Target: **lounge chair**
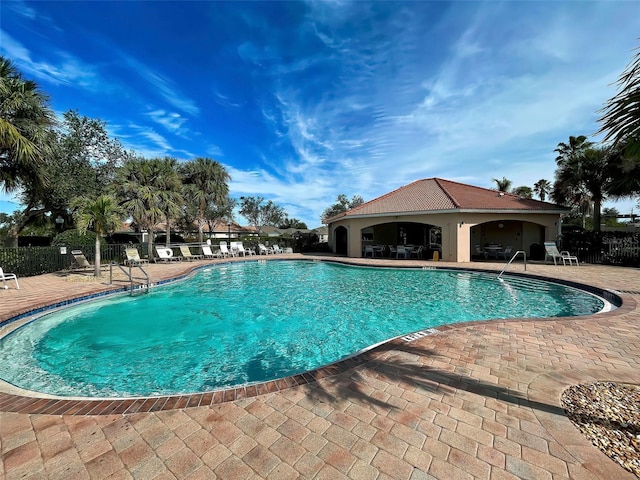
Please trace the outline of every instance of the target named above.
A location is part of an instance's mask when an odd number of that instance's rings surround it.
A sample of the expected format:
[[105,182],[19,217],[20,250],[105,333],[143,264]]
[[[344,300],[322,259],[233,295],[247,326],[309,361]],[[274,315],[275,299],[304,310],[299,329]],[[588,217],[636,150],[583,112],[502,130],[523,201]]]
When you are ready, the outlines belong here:
[[223,258],[224,257],[236,256],[236,254],[233,250],[229,250],[225,241],[221,241],[219,245],[221,253]]
[[251,256],[256,255],[256,253],[254,249],[249,247],[244,247],[244,246],[241,241],[239,244],[239,249],[244,252],[244,255],[247,256]]
[[89,262],[81,250],[71,250],[72,258],[72,262],[69,268],[72,270],[85,269],[92,269],[93,265],[89,263]]
[[0,268],[0,280],[2,280],[4,285],[4,289],[8,289],[7,280],[14,280],[16,284],[16,289],[20,288],[16,274],[10,273],[4,273],[2,268]]
[[555,265],[557,265],[557,260],[561,259],[564,266],[568,260],[570,266],[574,260],[577,267],[579,262],[577,257],[572,255],[567,251],[559,251],[555,243],[553,242],[544,242],[545,252],[546,251],[545,259],[545,263],[548,257],[552,257]]
[[275,253],[273,249],[269,247],[267,247],[263,244],[258,244],[259,252],[257,252],[261,255],[275,254],[273,253]]
[[272,247],[273,250],[275,254],[280,254],[284,253],[284,250],[276,244],[275,243]]
[[125,249],[126,256],[125,265],[140,265],[146,263],[150,263],[145,259],[141,259],[137,248],[133,247],[129,247]]
[[222,254],[218,251],[214,253],[213,251],[212,253],[211,246],[209,245],[202,245],[201,248],[202,248],[203,256],[205,259],[209,259],[218,258],[222,256]]
[[242,244],[242,242],[230,242],[230,250],[232,255],[237,256],[245,256],[245,252],[246,253]]
[[195,260],[199,260],[203,258],[203,256],[201,255],[196,255],[192,254],[188,246],[186,245],[180,245],[180,250],[182,257],[190,261]]
[[175,257],[174,258],[172,249],[167,247],[162,247],[156,246],[155,248],[158,256],[160,260],[163,260],[164,262],[177,261],[181,261],[181,257]]

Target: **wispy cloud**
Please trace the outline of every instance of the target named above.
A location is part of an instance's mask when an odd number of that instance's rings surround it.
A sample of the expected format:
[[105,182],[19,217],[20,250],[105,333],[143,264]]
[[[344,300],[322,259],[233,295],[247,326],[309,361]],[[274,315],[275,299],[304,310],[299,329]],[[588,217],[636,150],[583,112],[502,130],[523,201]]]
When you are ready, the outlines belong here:
[[84,62],[67,52],[53,49],[50,53],[55,62],[37,61],[32,58],[32,53],[21,43],[13,38],[5,31],[0,31],[1,40],[0,45],[0,52],[13,60],[24,73],[37,79],[44,80],[56,85],[64,84],[76,87],[97,89],[100,83],[100,77],[95,67]]

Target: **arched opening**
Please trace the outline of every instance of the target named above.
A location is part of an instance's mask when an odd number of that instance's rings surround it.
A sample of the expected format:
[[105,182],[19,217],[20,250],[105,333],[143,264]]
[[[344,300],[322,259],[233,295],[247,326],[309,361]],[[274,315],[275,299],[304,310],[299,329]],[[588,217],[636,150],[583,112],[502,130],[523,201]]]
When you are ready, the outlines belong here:
[[347,230],[344,226],[340,226],[335,229],[335,253],[338,254],[347,255],[348,247],[347,248],[348,238],[348,234]]
[[518,251],[525,251],[528,259],[544,259],[544,252],[545,226],[531,222],[516,220],[497,220],[476,225],[471,228],[470,243],[471,258],[475,260],[496,259],[509,259]]
[[[437,250],[439,258],[442,254],[442,241],[441,228],[435,225],[413,222],[391,222],[369,226],[361,230],[362,246],[362,256],[373,256],[399,258],[410,258],[431,259]],[[407,252],[399,254],[398,247],[403,247],[400,252]]]

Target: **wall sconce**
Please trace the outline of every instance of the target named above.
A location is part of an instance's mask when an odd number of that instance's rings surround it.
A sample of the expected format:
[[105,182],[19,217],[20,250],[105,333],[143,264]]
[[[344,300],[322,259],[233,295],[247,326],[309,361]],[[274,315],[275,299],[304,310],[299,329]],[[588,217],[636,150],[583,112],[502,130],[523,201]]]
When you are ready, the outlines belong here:
[[464,221],[462,222],[460,222],[459,227],[460,228],[464,225]]
[[498,226],[500,229],[504,228],[504,224],[503,223],[499,223]]

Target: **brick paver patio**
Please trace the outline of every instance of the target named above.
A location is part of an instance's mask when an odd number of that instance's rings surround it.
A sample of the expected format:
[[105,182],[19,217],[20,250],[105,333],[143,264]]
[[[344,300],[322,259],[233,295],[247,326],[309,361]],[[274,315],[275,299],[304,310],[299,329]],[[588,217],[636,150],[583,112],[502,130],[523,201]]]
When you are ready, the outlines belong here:
[[[313,378],[289,379],[250,389],[169,400],[131,402],[123,414],[112,405],[81,401],[65,409],[58,400],[35,401],[4,384],[0,389],[1,478],[48,479],[238,479],[243,478],[372,479],[636,479],[584,439],[560,408],[560,395],[569,385],[604,380],[640,384],[640,310],[635,302],[640,298],[640,273],[638,269],[595,266],[566,267],[531,263],[526,273],[579,282],[622,292],[623,307],[609,313],[571,319],[490,321],[438,328],[437,333],[410,341],[395,340],[338,369],[323,369]],[[21,290],[0,290],[0,321],[41,306],[115,287],[56,274],[20,279]],[[180,276],[203,262],[151,265],[147,268],[153,281]],[[433,262],[355,259],[362,263],[433,266]],[[503,264],[479,263],[449,266],[500,270]],[[277,258],[310,258],[297,255],[284,255]],[[512,270],[522,272],[522,265],[513,265]],[[14,327],[0,327],[0,335]]]

